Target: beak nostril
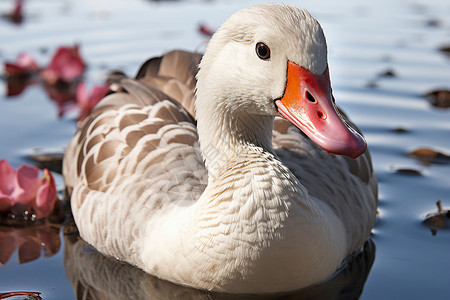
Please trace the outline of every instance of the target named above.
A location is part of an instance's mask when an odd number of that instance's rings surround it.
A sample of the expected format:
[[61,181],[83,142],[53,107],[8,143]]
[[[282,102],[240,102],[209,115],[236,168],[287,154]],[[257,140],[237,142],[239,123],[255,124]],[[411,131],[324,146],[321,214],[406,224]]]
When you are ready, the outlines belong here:
[[325,120],[326,118],[326,116],[323,112],[319,111],[317,113],[318,117]]
[[306,97],[310,102],[315,103],[316,103],[316,100],[312,94],[308,91],[306,91]]

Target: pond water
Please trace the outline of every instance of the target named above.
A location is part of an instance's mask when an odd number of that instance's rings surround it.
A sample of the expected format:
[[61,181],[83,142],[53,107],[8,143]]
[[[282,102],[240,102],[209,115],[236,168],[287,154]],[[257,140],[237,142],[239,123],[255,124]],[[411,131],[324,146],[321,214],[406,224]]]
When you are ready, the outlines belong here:
[[[437,210],[436,201],[441,200],[444,208],[450,206],[450,165],[447,158],[435,163],[425,163],[407,154],[417,148],[427,148],[446,154],[450,154],[450,109],[433,107],[423,94],[438,89],[450,89],[450,58],[437,49],[450,44],[450,4],[447,0],[381,1],[371,3],[303,0],[284,2],[308,8],[321,22],[328,40],[330,71],[336,101],[365,134],[379,181],[380,200],[378,221],[373,231],[375,258],[360,299],[444,299],[450,294],[450,231],[446,228],[433,233],[422,223],[426,214]],[[226,17],[239,9],[258,2],[252,0],[240,1],[99,1],[77,0],[48,1],[28,0],[24,6],[25,16],[21,24],[14,24],[5,19],[0,19],[0,62],[14,61],[19,53],[26,52],[34,56],[40,65],[46,65],[58,46],[79,44],[81,53],[89,65],[84,77],[89,86],[102,83],[108,70],[119,69],[132,76],[147,58],[175,48],[202,51],[207,38],[197,30],[201,22],[216,29]],[[0,267],[0,292],[15,291],[37,291],[45,299],[74,299],[88,294],[89,279],[100,278],[109,262],[87,246],[79,243],[71,225],[29,229],[21,228],[3,235],[1,248],[7,247],[6,240],[19,248]],[[7,97],[7,83],[0,81],[0,159],[7,159],[14,168],[30,162],[27,157],[37,148],[61,152],[76,130],[77,110],[72,110],[62,116],[58,116],[58,106],[39,84],[29,86],[17,96]],[[109,274],[115,274],[115,279],[91,289],[90,294],[117,290],[117,286],[128,287],[130,295],[137,298],[140,290],[161,299],[179,297],[203,298],[204,293],[187,291],[145,276],[138,271],[126,269],[122,264],[113,263]],[[12,1],[0,1],[0,12],[11,11]],[[64,189],[62,178],[55,174],[58,189]],[[98,274],[89,271],[83,266],[99,266]]]

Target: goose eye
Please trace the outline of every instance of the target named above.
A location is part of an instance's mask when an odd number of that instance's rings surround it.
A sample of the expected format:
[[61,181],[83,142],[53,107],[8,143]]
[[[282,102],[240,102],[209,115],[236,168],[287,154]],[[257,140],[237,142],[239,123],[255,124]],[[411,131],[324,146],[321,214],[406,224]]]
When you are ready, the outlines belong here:
[[256,45],[256,52],[259,58],[265,60],[269,59],[270,57],[270,51],[269,47],[265,44],[261,42],[258,42]]

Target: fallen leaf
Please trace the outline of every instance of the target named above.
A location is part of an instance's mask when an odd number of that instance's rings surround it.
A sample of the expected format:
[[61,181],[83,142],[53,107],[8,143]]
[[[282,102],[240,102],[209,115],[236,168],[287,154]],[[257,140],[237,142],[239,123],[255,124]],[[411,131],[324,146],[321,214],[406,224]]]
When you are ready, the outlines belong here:
[[436,203],[438,208],[438,212],[433,212],[426,215],[423,224],[428,227],[431,231],[433,236],[436,235],[437,231],[439,230],[446,229],[450,228],[450,210],[446,209],[443,209],[441,200],[440,200]]
[[441,152],[432,149],[426,148],[419,148],[417,149],[412,151],[408,153],[408,156],[412,157],[418,160],[422,163],[426,165],[437,164],[450,164],[450,156]]
[[379,74],[379,76],[384,77],[395,77],[397,76],[394,70],[390,69],[388,69],[384,71]]
[[416,169],[412,168],[403,168],[391,167],[392,170],[396,173],[403,175],[421,176],[423,175],[421,170]]
[[425,95],[428,99],[430,103],[434,106],[441,108],[449,108],[450,106],[450,91],[445,89],[441,89],[443,90],[438,90],[432,91],[428,93]]
[[447,46],[443,46],[439,48],[440,51],[445,53],[446,55],[450,55],[450,45],[445,45]]
[[404,133],[408,133],[409,131],[408,129],[401,127],[395,127],[397,128],[392,129],[393,132],[402,134]]

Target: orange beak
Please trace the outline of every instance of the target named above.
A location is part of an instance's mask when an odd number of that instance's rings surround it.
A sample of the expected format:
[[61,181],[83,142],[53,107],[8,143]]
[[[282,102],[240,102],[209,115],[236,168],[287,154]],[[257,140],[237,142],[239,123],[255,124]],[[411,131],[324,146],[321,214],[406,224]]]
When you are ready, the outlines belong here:
[[305,133],[310,139],[329,153],[345,155],[350,157],[355,158],[365,152],[367,146],[363,137],[347,124],[340,116],[336,109],[332,96],[328,67],[322,75],[316,75],[292,62],[288,61],[286,89],[284,95],[281,99],[275,101],[279,113]]

